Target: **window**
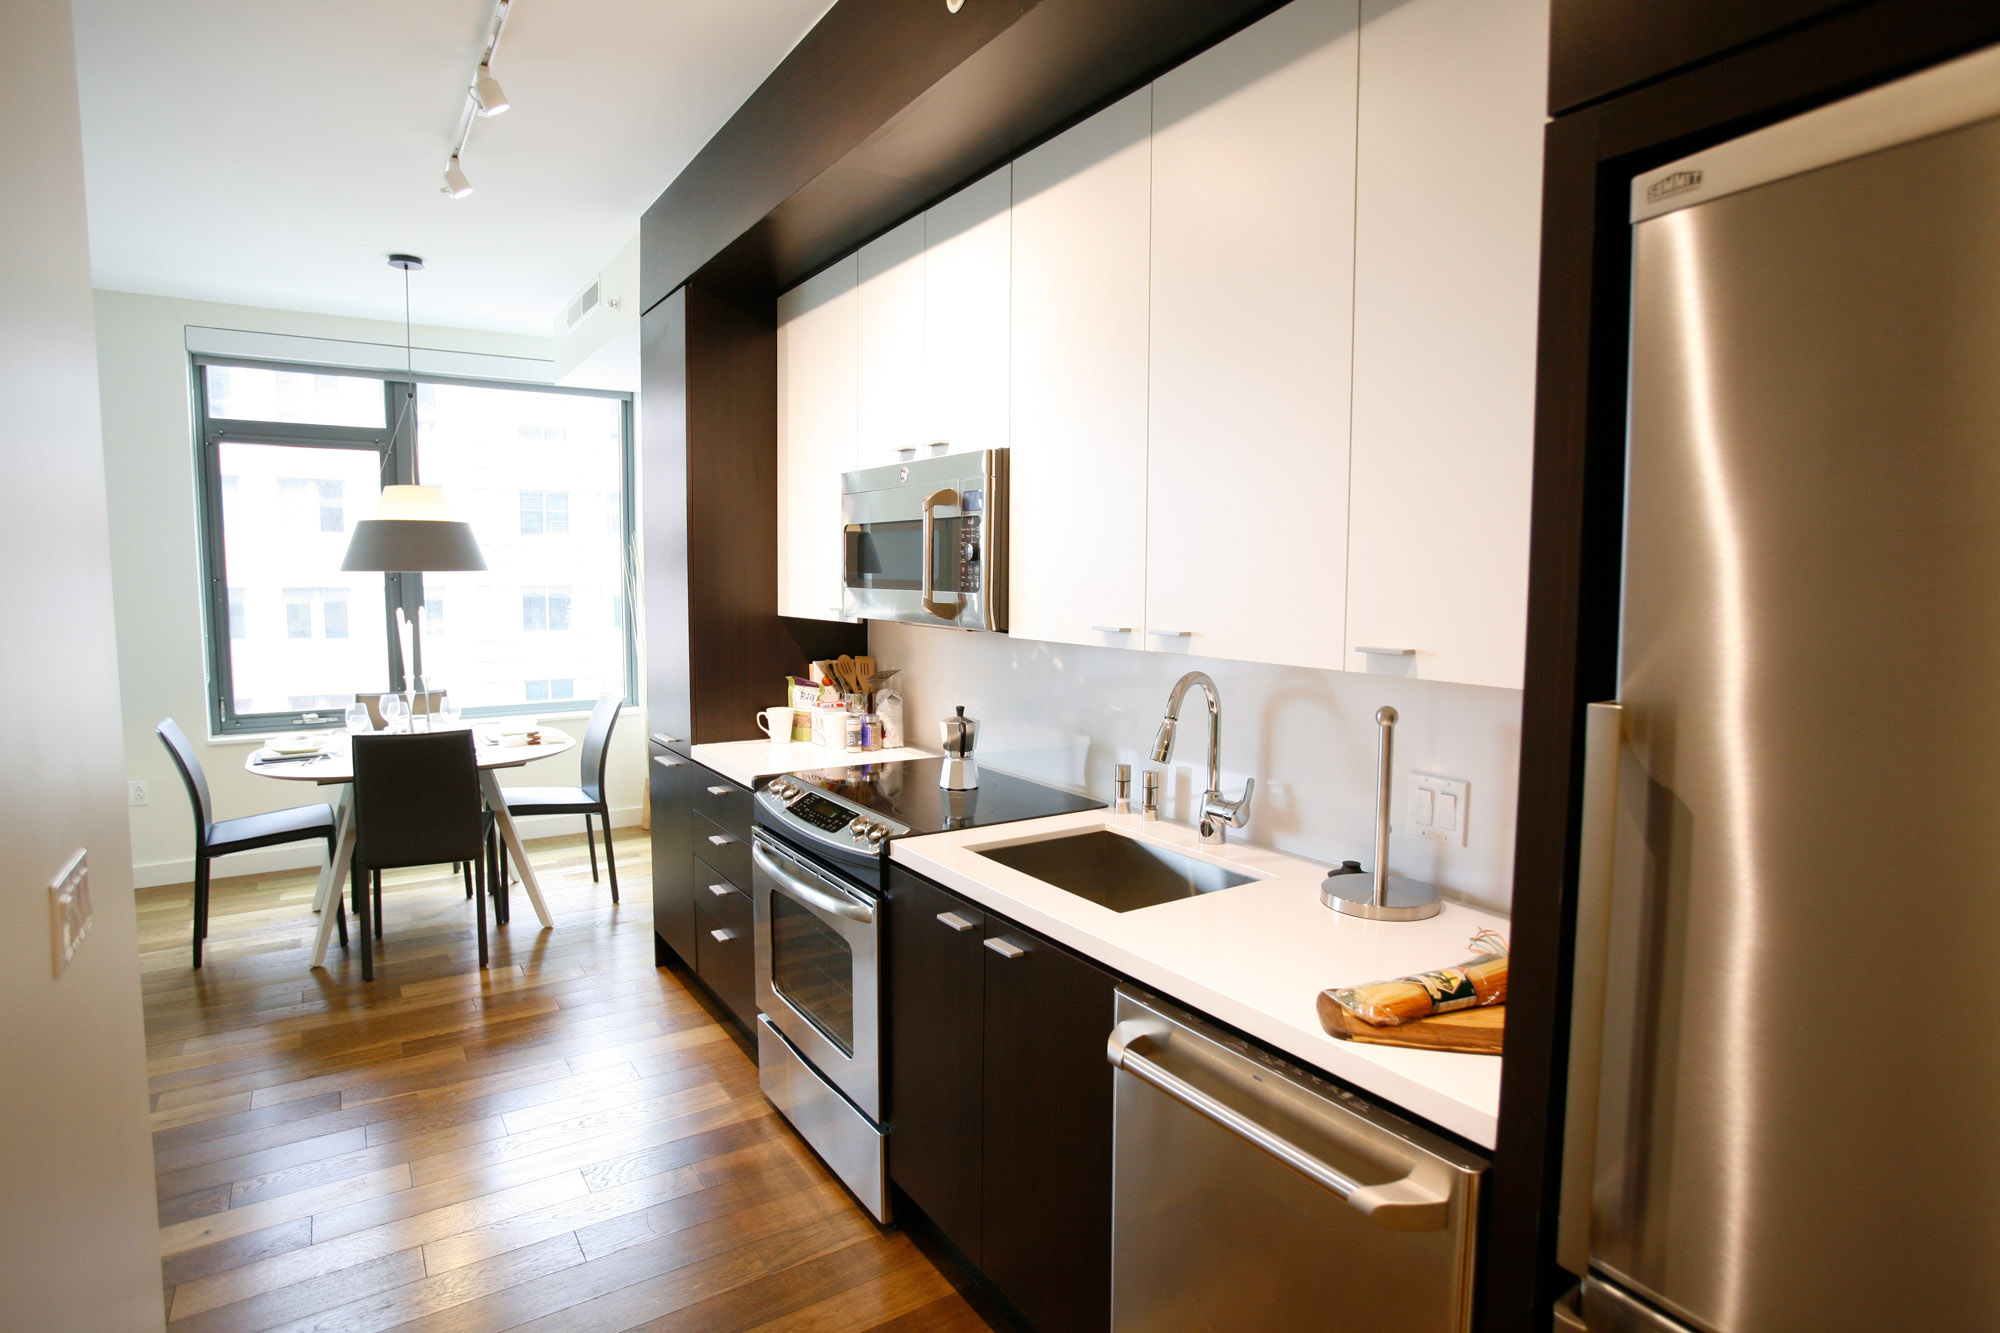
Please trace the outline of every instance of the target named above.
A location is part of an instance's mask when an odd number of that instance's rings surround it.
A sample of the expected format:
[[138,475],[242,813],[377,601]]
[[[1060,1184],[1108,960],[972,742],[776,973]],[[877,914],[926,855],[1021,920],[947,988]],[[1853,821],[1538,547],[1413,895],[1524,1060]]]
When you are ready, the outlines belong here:
[[530,588],[524,590],[522,596],[522,627],[524,631],[567,631],[570,627],[570,591],[566,588]]
[[569,531],[569,496],[563,492],[525,491],[520,494],[520,531],[522,535],[566,535]]
[[[213,599],[209,609],[212,724],[218,732],[276,730],[345,706],[354,693],[399,688],[405,681],[388,632],[394,606],[424,610],[426,671],[471,714],[500,713],[610,692],[632,701],[635,653],[630,615],[631,405],[628,395],[515,388],[420,378],[414,384],[360,373],[233,364],[197,357],[198,424],[205,489],[203,555]],[[456,516],[472,525],[490,568],[480,572],[387,575],[339,570],[354,523],[373,515],[382,485],[414,480],[440,486]]]

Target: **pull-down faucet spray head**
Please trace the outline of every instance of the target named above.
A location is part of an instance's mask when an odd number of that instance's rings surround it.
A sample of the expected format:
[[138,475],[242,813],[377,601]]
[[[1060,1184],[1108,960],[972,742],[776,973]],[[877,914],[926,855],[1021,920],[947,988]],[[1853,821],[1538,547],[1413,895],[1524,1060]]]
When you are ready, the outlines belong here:
[[1163,718],[1153,743],[1151,761],[1155,763],[1165,763],[1171,755],[1176,737],[1177,719],[1170,714]]

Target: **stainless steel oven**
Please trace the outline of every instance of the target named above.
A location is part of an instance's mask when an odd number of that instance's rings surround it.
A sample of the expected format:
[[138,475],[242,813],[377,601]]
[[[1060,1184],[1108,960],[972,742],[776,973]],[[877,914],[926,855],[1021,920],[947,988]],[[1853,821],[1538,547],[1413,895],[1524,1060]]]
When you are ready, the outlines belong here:
[[1007,507],[1008,450],[999,449],[917,460],[844,474],[842,511],[845,535],[843,610],[850,617],[986,630],[1006,629]]
[[752,873],[755,977],[760,1011],[759,1038],[760,1081],[768,1096],[879,1220],[887,1221],[886,1154],[882,1131],[880,905],[873,894],[800,856],[760,829],[752,835]]

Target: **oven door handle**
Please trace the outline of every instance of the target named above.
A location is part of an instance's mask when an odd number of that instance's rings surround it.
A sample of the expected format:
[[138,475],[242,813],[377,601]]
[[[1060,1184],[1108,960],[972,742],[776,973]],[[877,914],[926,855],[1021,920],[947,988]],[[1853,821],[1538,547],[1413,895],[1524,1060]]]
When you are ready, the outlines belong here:
[[942,620],[951,621],[956,619],[957,609],[951,605],[937,600],[933,578],[933,554],[935,538],[935,509],[941,505],[958,504],[959,494],[951,488],[942,488],[929,494],[923,502],[921,527],[922,563],[920,574],[921,601],[924,610]]
[[752,856],[756,866],[772,878],[777,889],[806,906],[866,925],[874,923],[875,915],[873,909],[832,893],[800,877],[761,843],[753,843]]

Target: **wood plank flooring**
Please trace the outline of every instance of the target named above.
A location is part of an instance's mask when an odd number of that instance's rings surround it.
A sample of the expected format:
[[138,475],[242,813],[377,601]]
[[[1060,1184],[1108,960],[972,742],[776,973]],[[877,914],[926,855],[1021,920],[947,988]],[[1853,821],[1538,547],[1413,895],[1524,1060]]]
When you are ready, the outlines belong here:
[[635,830],[620,837],[621,907],[591,878],[582,836],[545,840],[530,848],[558,929],[545,933],[516,885],[512,924],[492,931],[492,967],[478,972],[470,906],[447,866],[385,877],[385,927],[371,984],[335,943],[324,971],[310,972],[312,872],[218,880],[202,970],[189,967],[190,887],[141,890],[139,908],[166,1310],[176,1333],[564,1330],[987,1330],[984,1308],[898,1230],[875,1225],[758,1092],[754,1060],[672,973],[654,967],[646,838]]

